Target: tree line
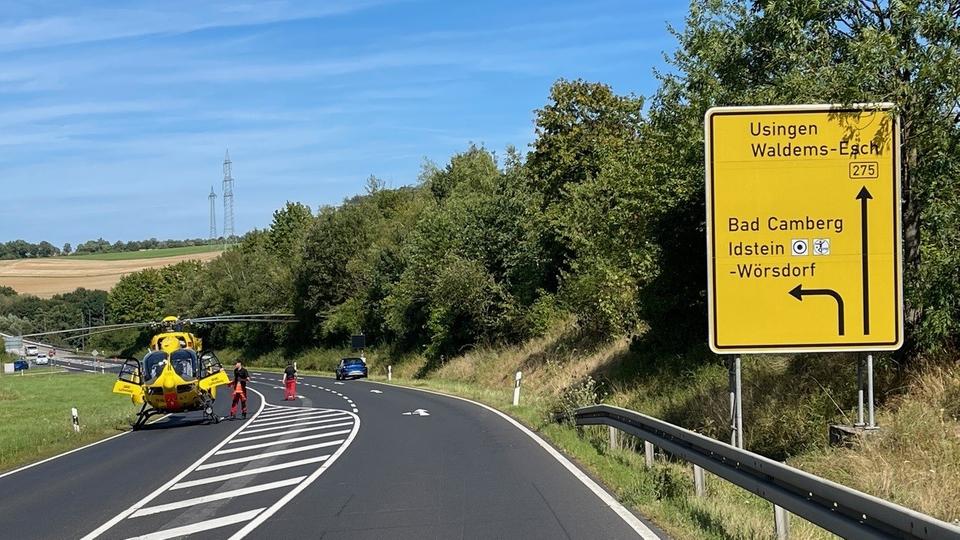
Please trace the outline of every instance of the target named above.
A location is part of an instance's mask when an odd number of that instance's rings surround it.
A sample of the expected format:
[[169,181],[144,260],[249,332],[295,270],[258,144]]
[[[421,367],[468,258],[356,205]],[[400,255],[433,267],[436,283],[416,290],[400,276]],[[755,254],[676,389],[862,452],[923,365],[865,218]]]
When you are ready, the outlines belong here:
[[909,358],[955,350],[960,329],[960,282],[954,275],[960,263],[960,39],[959,8],[946,2],[858,3],[836,0],[814,3],[693,0],[683,29],[674,32],[678,45],[652,96],[619,95],[603,83],[559,79],[551,88],[547,103],[533,114],[537,135],[526,152],[509,147],[502,155],[473,144],[443,164],[426,163],[416,183],[394,189],[372,176],[364,193],[316,211],[293,201],[277,211],[269,228],[246,235],[238,245],[207,265],[181,266],[171,274],[150,270],[124,277],[110,295],[107,308],[117,322],[177,313],[192,315],[292,311],[300,318],[297,326],[231,326],[210,330],[216,342],[254,348],[342,345],[350,334],[362,332],[372,341],[440,360],[481,344],[517,342],[542,333],[559,320],[572,320],[595,336],[628,335],[687,345],[706,341],[706,276],[704,188],[704,111],[715,105],[894,102],[902,124],[906,320],[908,343],[902,355]]
[[112,243],[102,238],[81,243],[74,249],[70,243],[65,243],[62,247],[58,247],[46,241],[42,241],[36,244],[21,240],[17,240],[0,243],[0,260],[50,257],[73,254],[77,255],[90,254],[129,252],[151,249],[158,249],[219,244],[224,242],[224,238],[212,239],[158,240],[154,238],[137,241],[117,241]]

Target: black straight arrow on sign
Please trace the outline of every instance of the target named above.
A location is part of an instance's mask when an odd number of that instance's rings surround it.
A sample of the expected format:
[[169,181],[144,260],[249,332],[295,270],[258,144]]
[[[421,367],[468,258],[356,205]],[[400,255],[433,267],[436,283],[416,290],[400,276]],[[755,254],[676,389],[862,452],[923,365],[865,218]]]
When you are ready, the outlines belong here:
[[867,213],[868,200],[873,198],[865,185],[855,198],[860,200],[861,210],[862,272],[863,314],[863,331],[865,336],[870,334],[869,286],[869,275],[868,252],[869,247],[868,238],[868,211]]
[[799,301],[803,301],[803,296],[824,295],[833,297],[836,301],[838,306],[838,335],[843,336],[845,328],[844,323],[844,303],[842,298],[839,293],[830,289],[803,289],[801,284],[789,291],[789,294],[793,296]]

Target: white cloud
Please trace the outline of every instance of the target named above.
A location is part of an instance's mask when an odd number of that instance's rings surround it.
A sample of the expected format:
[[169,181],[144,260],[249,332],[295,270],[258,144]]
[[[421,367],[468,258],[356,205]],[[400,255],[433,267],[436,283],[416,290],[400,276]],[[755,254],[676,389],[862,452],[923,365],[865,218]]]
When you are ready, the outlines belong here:
[[386,0],[343,0],[320,2],[299,2],[279,1],[252,3],[223,1],[215,2],[198,2],[190,0],[168,0],[161,2],[146,2],[132,8],[104,7],[92,10],[87,3],[82,2],[75,5],[76,12],[72,14],[28,19],[0,25],[0,50],[14,50],[93,42],[158,34],[178,34],[213,28],[257,25],[303,19],[325,17],[344,14],[384,4]]

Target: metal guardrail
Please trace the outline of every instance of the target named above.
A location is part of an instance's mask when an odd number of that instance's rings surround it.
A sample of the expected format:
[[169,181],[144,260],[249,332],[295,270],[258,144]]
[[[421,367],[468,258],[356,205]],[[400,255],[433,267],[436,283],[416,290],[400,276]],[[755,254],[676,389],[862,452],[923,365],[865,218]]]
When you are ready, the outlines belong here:
[[960,528],[926,515],[813,475],[781,463],[637,412],[606,405],[597,405],[578,409],[575,414],[576,425],[606,425],[633,435],[731,482],[827,530],[845,538],[960,539]]

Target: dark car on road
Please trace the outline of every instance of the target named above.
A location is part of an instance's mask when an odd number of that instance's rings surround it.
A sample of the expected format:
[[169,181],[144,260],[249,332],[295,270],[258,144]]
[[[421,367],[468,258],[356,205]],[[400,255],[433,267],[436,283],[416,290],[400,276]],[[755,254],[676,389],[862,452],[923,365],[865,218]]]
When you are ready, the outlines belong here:
[[29,369],[29,362],[24,359],[14,360],[14,371],[20,371]]
[[366,378],[368,375],[368,371],[364,358],[355,357],[351,358],[342,358],[336,370],[336,380],[343,380],[349,378]]

